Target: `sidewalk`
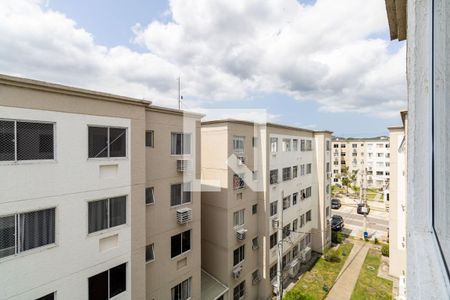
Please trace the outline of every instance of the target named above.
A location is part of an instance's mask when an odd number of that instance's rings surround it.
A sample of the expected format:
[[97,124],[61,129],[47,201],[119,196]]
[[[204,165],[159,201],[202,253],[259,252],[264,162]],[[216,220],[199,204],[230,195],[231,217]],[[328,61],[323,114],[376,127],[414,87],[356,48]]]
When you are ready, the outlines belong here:
[[327,296],[326,300],[349,300],[351,296],[356,283],[359,276],[360,270],[363,264],[368,251],[370,247],[367,243],[356,241],[354,241],[354,246],[339,275],[337,280]]

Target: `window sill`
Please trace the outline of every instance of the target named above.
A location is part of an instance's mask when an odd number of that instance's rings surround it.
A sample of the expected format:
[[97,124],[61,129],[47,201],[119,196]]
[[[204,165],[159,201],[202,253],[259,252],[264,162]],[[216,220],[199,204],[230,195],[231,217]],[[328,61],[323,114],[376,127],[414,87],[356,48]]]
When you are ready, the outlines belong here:
[[153,260],[146,261],[146,265],[153,263],[155,260],[156,259],[151,259]]
[[41,160],[26,160],[8,161],[0,161],[0,165],[3,166],[8,166],[8,165],[12,166],[21,165],[40,164],[56,164],[58,160],[54,159],[43,159]]
[[192,249],[189,250],[180,254],[176,256],[171,258],[172,261],[178,260],[186,257],[190,255],[189,254],[192,252]]
[[14,254],[0,258],[0,264],[8,261],[29,255],[36,254],[43,251],[50,250],[50,249],[58,247],[59,246],[55,243],[50,244],[46,245],[45,245],[18,253],[19,254]]
[[[190,202],[188,202],[172,206],[170,206],[170,209],[177,209],[184,206],[189,205],[193,203],[191,200]],[[147,205],[151,205],[153,204],[149,204]]]
[[123,224],[105,229],[90,233],[87,234],[87,238],[98,236],[110,233],[117,233],[115,232],[124,229],[128,227],[128,224],[126,223],[124,224]]
[[105,162],[114,161],[124,161],[130,159],[127,156],[123,157],[107,157],[89,158],[88,156],[87,161],[96,162],[100,162],[107,161]]

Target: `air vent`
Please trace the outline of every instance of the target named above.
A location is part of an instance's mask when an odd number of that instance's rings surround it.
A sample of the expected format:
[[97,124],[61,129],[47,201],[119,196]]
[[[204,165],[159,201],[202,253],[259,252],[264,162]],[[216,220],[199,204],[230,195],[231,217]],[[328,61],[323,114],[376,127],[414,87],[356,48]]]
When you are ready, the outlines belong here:
[[177,222],[180,224],[185,224],[191,221],[192,221],[192,210],[189,208],[183,208],[178,210],[177,211]]
[[190,170],[191,168],[191,160],[183,159],[178,159],[177,162],[177,171],[180,172],[185,172]]

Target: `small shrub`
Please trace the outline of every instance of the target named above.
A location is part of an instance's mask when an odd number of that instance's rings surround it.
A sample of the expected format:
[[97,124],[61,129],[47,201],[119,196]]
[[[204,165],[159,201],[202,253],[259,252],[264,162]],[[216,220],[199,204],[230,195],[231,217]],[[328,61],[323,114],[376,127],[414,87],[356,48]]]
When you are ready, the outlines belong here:
[[341,232],[332,231],[332,242],[337,244],[341,244],[343,240],[343,236]]
[[283,297],[283,300],[313,300],[315,299],[311,296],[306,294],[302,294],[300,291],[296,290],[290,290],[290,291],[286,293]]
[[374,238],[374,244],[379,244],[379,240],[376,238]]
[[330,249],[325,255],[325,260],[329,262],[340,262],[341,260],[340,256],[338,251],[334,249]]
[[381,251],[382,255],[388,257],[389,257],[389,246],[390,245],[386,244],[382,246]]

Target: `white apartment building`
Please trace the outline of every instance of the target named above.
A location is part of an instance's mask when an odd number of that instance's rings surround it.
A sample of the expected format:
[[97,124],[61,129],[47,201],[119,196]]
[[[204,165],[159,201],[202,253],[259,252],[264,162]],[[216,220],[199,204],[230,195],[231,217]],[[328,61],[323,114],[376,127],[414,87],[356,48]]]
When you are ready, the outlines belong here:
[[[278,289],[275,278],[277,265],[277,246],[280,241],[283,246],[282,266],[284,282],[288,277],[296,277],[301,264],[309,260],[313,251],[322,252],[331,241],[331,232],[328,220],[330,216],[330,178],[326,170],[331,171],[331,132],[318,132],[275,124],[259,124],[235,120],[216,120],[202,123],[202,179],[209,189],[217,189],[202,193],[202,267],[229,288],[229,292],[223,295],[223,299],[269,299],[274,291]],[[283,228],[283,234],[279,234],[278,227]]]
[[345,167],[348,167],[349,174],[356,172],[356,180],[353,184],[359,187],[365,170],[366,170],[366,182],[368,187],[377,188],[384,188],[388,187],[390,175],[390,145],[388,137],[366,138],[343,138],[335,137],[332,142],[333,146],[332,153],[332,173],[333,183],[342,184],[341,179]]

